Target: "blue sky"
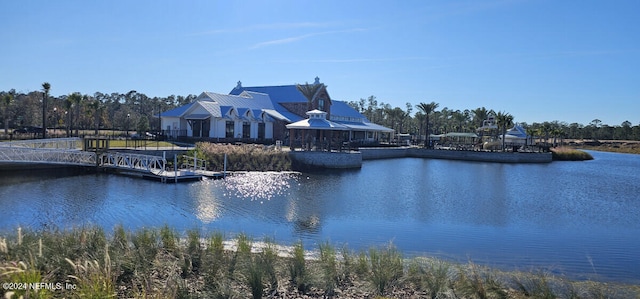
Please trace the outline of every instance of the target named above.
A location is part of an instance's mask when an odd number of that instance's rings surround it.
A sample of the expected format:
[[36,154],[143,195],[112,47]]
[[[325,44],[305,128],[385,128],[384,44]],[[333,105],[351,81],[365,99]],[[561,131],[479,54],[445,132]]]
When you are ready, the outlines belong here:
[[87,94],[136,91],[152,96],[199,94],[203,91],[228,93],[240,79],[244,86],[282,85],[310,82],[317,76],[327,85],[332,99],[348,101],[375,95],[378,101],[405,108],[405,103],[436,102],[443,108],[464,110],[480,107],[511,113],[517,122],[565,121],[586,124],[597,118],[606,124],[619,125],[627,119],[634,125],[640,124],[640,1],[523,1],[511,0],[489,1],[202,1],[18,1],[0,1],[0,90],[14,89],[24,92],[40,89],[44,81],[52,83],[51,94],[57,96],[77,91]]

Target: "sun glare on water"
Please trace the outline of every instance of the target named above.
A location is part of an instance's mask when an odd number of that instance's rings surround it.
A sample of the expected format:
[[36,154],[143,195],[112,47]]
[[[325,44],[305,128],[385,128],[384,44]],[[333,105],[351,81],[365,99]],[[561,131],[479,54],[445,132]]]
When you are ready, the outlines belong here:
[[300,176],[296,173],[284,172],[248,172],[233,175],[225,178],[224,184],[227,193],[224,195],[240,198],[263,202],[268,201],[277,196],[287,195],[291,186],[292,180]]

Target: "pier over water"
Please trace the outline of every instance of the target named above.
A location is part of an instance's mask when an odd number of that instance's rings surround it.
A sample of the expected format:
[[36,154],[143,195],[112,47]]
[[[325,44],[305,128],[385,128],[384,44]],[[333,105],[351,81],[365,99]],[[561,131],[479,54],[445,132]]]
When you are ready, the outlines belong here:
[[[175,182],[187,180],[197,180],[206,175],[195,170],[181,169],[168,169],[167,157],[132,153],[122,153],[110,150],[108,139],[98,138],[56,138],[54,139],[44,139],[4,142],[0,142],[0,169],[22,170],[58,167],[81,167],[139,176],[146,178],[155,179],[165,182]],[[177,165],[177,160],[175,156],[173,165]]]

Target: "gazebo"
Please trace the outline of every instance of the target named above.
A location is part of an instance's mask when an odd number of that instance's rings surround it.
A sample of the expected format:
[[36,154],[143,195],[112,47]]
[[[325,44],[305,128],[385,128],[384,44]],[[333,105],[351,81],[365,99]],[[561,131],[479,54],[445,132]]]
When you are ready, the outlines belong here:
[[[306,112],[308,118],[297,122],[286,125],[286,128],[290,130],[290,149],[294,151],[295,143],[295,131],[300,129],[301,135],[301,142],[304,149],[305,147],[305,132],[314,130],[319,133],[319,138],[321,142],[324,138],[324,132],[329,130],[329,150],[331,150],[331,141],[333,132],[338,131],[347,131],[351,130],[347,126],[327,120],[327,112],[321,111],[316,109]],[[323,149],[322,142],[321,144],[321,150]],[[311,132],[309,132],[309,136],[311,136]]]

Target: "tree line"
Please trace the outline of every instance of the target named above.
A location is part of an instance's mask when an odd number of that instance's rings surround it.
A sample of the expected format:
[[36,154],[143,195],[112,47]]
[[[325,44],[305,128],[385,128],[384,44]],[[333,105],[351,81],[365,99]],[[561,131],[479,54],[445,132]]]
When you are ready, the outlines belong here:
[[[399,133],[408,133],[423,141],[427,131],[431,134],[441,134],[451,132],[475,132],[489,116],[493,115],[499,123],[499,134],[503,133],[499,118],[503,117],[502,121],[507,127],[513,125],[515,118],[508,113],[482,107],[473,109],[455,110],[445,107],[438,110],[440,104],[435,102],[414,104],[407,102],[404,108],[394,107],[389,104],[377,100],[375,96],[370,96],[366,99],[362,98],[357,101],[349,101],[348,104],[366,117],[372,122],[393,129]],[[640,140],[640,124],[634,125],[629,121],[625,121],[618,125],[612,125],[604,124],[600,119],[595,119],[588,124],[569,123],[556,120],[554,121],[534,122],[530,124],[523,122],[517,123],[527,130],[527,134],[544,140],[559,139],[632,140]]]
[[[108,93],[96,92],[91,95],[78,92],[55,97],[50,95],[51,84],[44,82],[41,90],[27,92],[0,91],[0,122],[3,126],[1,132],[5,137],[15,129],[28,126],[39,127],[56,128],[67,136],[77,136],[80,130],[94,130],[96,135],[98,130],[135,131],[141,134],[147,131],[157,131],[162,130],[156,116],[159,111],[166,111],[193,102],[197,96],[192,94],[185,96],[150,97],[134,90],[124,93]],[[404,108],[398,107],[377,100],[375,95],[347,103],[373,122],[393,129],[398,133],[411,134],[422,141],[427,131],[431,134],[439,134],[451,132],[475,132],[490,115],[503,117],[504,127],[513,125],[514,117],[508,113],[482,107],[473,109],[455,110],[445,107],[438,109],[440,104],[436,102],[412,104],[407,102]],[[612,139],[629,140],[640,140],[640,124],[634,126],[630,121],[625,121],[619,125],[607,125],[597,118],[588,124],[570,123],[559,121],[550,121],[519,124],[526,129],[528,134],[542,139],[559,138],[608,140]]]
[[96,92],[90,95],[77,92],[56,97],[49,95],[51,84],[44,82],[41,90],[26,92],[17,92],[13,89],[0,92],[0,122],[2,126],[0,131],[5,137],[16,129],[27,127],[37,127],[42,128],[44,123],[47,128],[62,132],[61,136],[78,136],[81,130],[94,130],[97,136],[99,130],[112,130],[120,135],[124,131],[135,131],[141,134],[147,131],[156,131],[161,130],[158,118],[154,116],[160,111],[166,111],[193,102],[197,96],[192,94],[185,96],[150,97],[142,93],[132,90],[126,93],[108,93]]

